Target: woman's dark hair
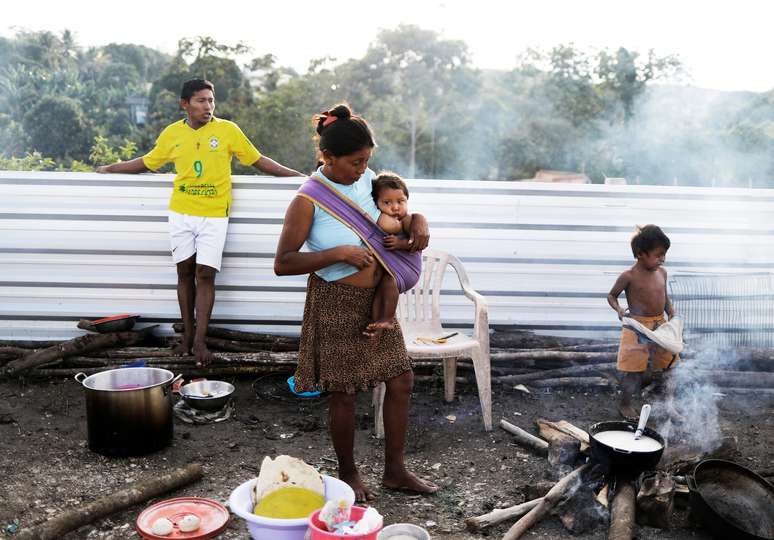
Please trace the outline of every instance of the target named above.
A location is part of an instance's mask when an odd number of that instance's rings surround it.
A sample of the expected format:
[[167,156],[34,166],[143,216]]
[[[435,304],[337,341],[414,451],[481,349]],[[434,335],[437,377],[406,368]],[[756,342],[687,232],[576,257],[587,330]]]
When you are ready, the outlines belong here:
[[400,189],[408,199],[409,195],[407,186],[400,176],[395,173],[388,171],[382,171],[372,181],[372,196],[374,201],[378,203],[378,199],[381,191],[384,189]]
[[197,92],[203,90],[208,89],[214,93],[215,92],[213,83],[204,79],[197,78],[195,79],[191,79],[185,82],[182,87],[180,97],[181,100],[190,101],[191,97]]
[[653,224],[649,224],[642,227],[638,227],[631,240],[631,247],[634,257],[637,258],[638,254],[644,252],[648,252],[659,247],[663,247],[667,251],[670,247],[671,243],[669,239],[659,227]]
[[314,120],[319,141],[319,150],[328,152],[334,156],[339,157],[352,154],[365,148],[374,148],[376,144],[372,132],[365,119],[353,114],[348,105],[344,104],[339,104],[328,111],[315,115]]

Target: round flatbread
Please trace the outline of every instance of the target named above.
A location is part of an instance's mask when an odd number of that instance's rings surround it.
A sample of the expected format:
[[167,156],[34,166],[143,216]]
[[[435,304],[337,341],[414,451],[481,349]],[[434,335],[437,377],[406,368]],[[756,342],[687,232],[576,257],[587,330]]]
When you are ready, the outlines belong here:
[[307,489],[324,497],[324,483],[322,477],[315,468],[307,464],[303,460],[285,455],[281,455],[272,460],[269,456],[264,458],[257,481],[254,488],[254,502],[256,503],[268,494],[284,487],[298,487]]

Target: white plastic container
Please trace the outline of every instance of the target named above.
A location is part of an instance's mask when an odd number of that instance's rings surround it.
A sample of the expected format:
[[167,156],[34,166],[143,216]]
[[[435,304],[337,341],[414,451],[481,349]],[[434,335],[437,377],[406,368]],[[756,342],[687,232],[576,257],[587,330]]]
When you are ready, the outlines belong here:
[[378,540],[389,540],[401,537],[402,538],[406,537],[418,540],[430,540],[429,532],[425,529],[416,525],[405,523],[400,523],[398,524],[394,524],[384,527],[378,536]]
[[[253,540],[304,540],[308,525],[308,516],[295,519],[277,519],[258,516],[253,513],[254,505],[252,498],[253,488],[258,478],[254,478],[245,482],[232,491],[229,500],[229,507],[232,512],[246,521],[248,530]],[[339,479],[323,475],[326,502],[331,499],[345,499],[353,506],[355,501],[355,494],[349,485]]]

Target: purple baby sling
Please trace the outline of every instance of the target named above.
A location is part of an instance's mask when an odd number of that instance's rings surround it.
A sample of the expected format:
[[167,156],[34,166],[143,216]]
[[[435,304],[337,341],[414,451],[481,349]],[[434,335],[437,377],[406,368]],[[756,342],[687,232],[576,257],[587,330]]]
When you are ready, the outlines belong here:
[[417,283],[421,270],[421,253],[402,250],[387,250],[384,245],[384,238],[386,234],[366,212],[352,201],[332,187],[315,177],[310,177],[299,189],[297,194],[305,198],[340,221],[354,232],[368,247],[386,270],[395,278],[400,292],[408,291]]

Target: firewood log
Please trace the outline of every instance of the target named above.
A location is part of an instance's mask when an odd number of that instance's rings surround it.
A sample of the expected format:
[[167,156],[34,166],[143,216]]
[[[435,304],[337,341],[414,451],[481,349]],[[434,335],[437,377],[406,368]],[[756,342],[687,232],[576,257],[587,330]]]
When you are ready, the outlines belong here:
[[516,441],[523,446],[531,449],[535,451],[540,455],[546,456],[550,445],[544,440],[534,436],[522,429],[502,419],[500,422],[500,427],[515,436]]
[[179,356],[179,354],[170,348],[146,347],[121,347],[123,348],[94,351],[90,352],[84,356],[95,358],[108,358],[125,359],[148,358],[162,358]]
[[8,346],[2,346],[0,349],[0,360],[14,360],[22,357],[30,353],[30,351],[26,349],[20,347]]
[[29,529],[23,529],[15,538],[19,540],[57,540],[67,533],[84,525],[162,494],[182,487],[200,479],[203,475],[202,464],[194,463],[162,475],[153,475],[151,478],[133,483],[130,487],[100,498],[83,506],[64,511],[57,516],[35,526]]
[[496,509],[486,514],[479,516],[465,519],[465,523],[468,530],[477,531],[504,521],[521,517],[538,505],[542,501],[542,497],[509,507],[500,509]]
[[491,355],[492,360],[517,360],[521,359],[552,360],[562,360],[568,362],[581,362],[592,363],[609,362],[617,358],[617,352],[586,352],[564,351],[538,350],[533,351],[513,352],[492,352]]
[[551,443],[556,441],[575,440],[573,436],[560,429],[552,422],[538,418],[534,421],[538,428],[540,437]]
[[685,371],[689,374],[704,378],[719,386],[759,388],[770,388],[774,387],[774,373],[769,372],[747,371],[727,371],[713,370],[691,369]]
[[[211,366],[226,365],[286,365],[293,366],[297,364],[298,352],[280,352],[261,351],[244,353],[228,352],[217,352]],[[181,363],[186,364],[192,364],[196,361],[194,356],[146,356],[141,353],[136,356],[129,356],[121,355],[115,358],[99,358],[78,356],[69,358],[67,363],[81,363],[85,365],[97,365],[122,364],[132,360],[144,360],[148,365]]]
[[560,433],[580,441],[580,451],[585,452],[589,446],[589,434],[585,431],[564,420],[557,422],[553,422],[543,419],[536,419],[536,425],[538,426],[541,437],[549,441],[558,436],[554,433]]
[[47,340],[43,341],[29,340],[0,340],[0,346],[17,347],[25,349],[41,349],[51,347],[59,344],[63,342],[63,340]]
[[[240,331],[223,328],[209,325],[207,331],[207,337],[246,342],[261,342],[290,345],[295,345],[296,349],[287,349],[290,350],[297,350],[299,341],[298,337]],[[183,327],[182,323],[174,323],[173,330],[178,333],[183,333]]]
[[552,509],[565,495],[567,491],[575,487],[576,484],[581,481],[581,474],[590,466],[587,464],[578,468],[560,480],[543,498],[538,505],[517,521],[506,533],[503,537],[503,540],[517,540]]
[[616,485],[616,489],[611,507],[611,515],[610,526],[608,532],[608,540],[633,540],[635,529],[636,495],[634,485],[632,481],[627,481],[619,480]]
[[529,385],[540,388],[578,387],[607,387],[611,386],[611,382],[607,378],[599,377],[560,377],[558,378],[541,379],[530,382]]
[[643,472],[639,480],[640,487],[636,497],[636,522],[641,525],[664,529],[671,528],[672,517],[674,506],[675,483],[671,474],[664,471]]
[[206,343],[211,349],[223,351],[238,352],[275,351],[298,351],[298,344],[279,342],[252,342],[232,340],[208,336],[205,339]]
[[[164,364],[152,366],[162,369],[167,369],[188,378],[197,377],[204,377],[208,378],[247,375],[261,375],[271,373],[290,373],[294,370],[289,366],[273,366],[269,365],[259,366],[230,366],[198,367],[194,364],[174,364],[170,365]],[[83,368],[37,369],[29,372],[29,376],[40,377],[72,377],[79,373],[89,375],[101,372],[107,369],[117,369],[122,365],[115,365],[96,368]]]
[[570,351],[579,352],[602,352],[617,351],[619,346],[619,341],[613,342],[605,342],[583,345],[577,345],[558,347],[547,349],[545,350],[572,352]]
[[616,367],[616,363],[602,363],[597,364],[578,366],[548,370],[537,372],[530,374],[506,376],[496,378],[499,382],[526,383],[531,381],[561,377],[572,377],[589,373],[594,373],[614,370]]
[[131,331],[102,334],[89,334],[75,338],[52,347],[34,351],[20,359],[12,361],[0,370],[0,376],[13,376],[37,367],[56,362],[65,357],[79,355],[89,351],[119,345],[130,345],[142,342],[152,331],[155,327],[151,326],[139,331]]

